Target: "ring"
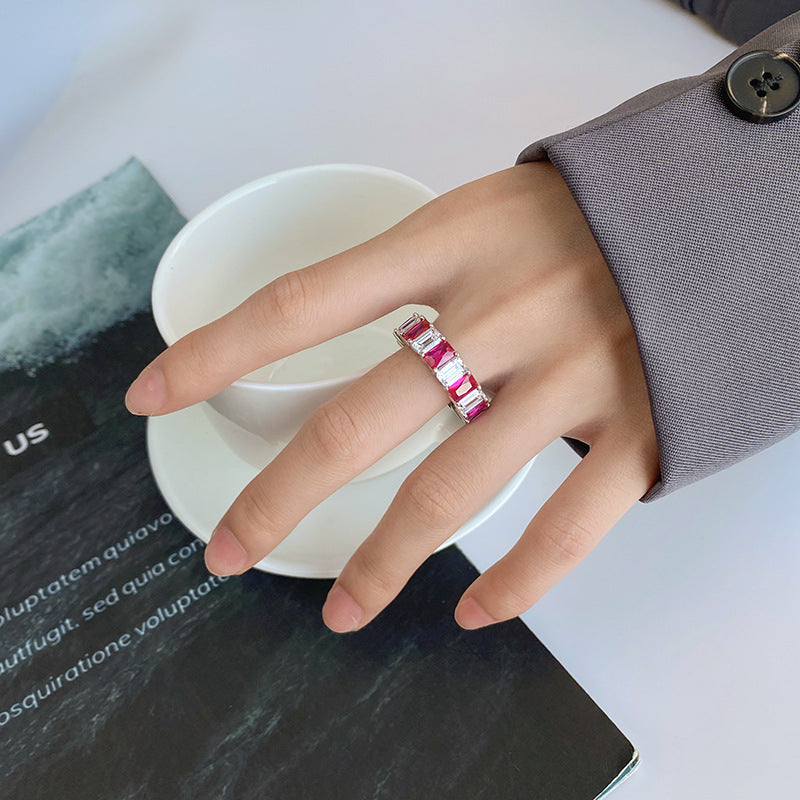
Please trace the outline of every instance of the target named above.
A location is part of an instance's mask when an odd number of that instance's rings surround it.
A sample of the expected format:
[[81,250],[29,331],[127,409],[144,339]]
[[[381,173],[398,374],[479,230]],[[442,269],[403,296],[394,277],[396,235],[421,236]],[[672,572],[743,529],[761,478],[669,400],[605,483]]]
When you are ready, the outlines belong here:
[[450,406],[464,422],[469,423],[490,407],[490,401],[478,382],[464,364],[459,355],[436,328],[424,316],[415,313],[410,318],[394,329],[394,335],[403,346],[408,346],[418,354],[432,370],[450,397]]

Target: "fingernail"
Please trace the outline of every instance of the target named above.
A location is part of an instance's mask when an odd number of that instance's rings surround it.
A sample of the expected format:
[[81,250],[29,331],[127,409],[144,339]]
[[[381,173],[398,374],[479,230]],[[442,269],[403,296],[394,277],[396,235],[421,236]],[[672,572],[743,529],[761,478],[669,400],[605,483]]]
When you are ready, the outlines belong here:
[[353,631],[357,628],[363,616],[363,610],[347,592],[337,583],[331,589],[322,610],[324,623],[333,631],[339,633],[345,633]]
[[205,551],[205,562],[209,571],[219,576],[226,576],[240,573],[244,568],[248,560],[247,553],[231,531],[221,526],[214,531]]
[[166,386],[162,370],[149,364],[139,375],[130,386],[125,397],[125,404],[130,412],[140,415],[149,415],[155,413],[165,405],[167,399]]
[[474,598],[469,597],[462,600],[457,607],[455,611],[455,617],[458,624],[463,628],[468,630],[472,630],[484,627],[495,623],[498,621],[489,615]]

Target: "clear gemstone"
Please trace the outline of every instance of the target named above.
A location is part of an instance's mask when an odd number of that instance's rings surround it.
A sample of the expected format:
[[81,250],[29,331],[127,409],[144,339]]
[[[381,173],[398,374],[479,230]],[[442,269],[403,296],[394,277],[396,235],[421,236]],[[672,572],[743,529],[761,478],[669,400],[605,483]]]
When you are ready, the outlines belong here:
[[422,353],[430,347],[441,341],[441,334],[432,326],[430,326],[418,334],[411,343],[412,348],[418,353]]
[[489,407],[488,400],[483,392],[479,389],[475,389],[458,402],[459,407],[469,422]]
[[452,357],[446,364],[436,370],[437,376],[444,386],[449,390],[450,386],[459,382],[467,371],[465,366],[459,357]]
[[399,334],[404,336],[407,332],[409,328],[416,324],[419,320],[418,315],[414,314],[405,321],[400,325],[398,326],[397,330]]

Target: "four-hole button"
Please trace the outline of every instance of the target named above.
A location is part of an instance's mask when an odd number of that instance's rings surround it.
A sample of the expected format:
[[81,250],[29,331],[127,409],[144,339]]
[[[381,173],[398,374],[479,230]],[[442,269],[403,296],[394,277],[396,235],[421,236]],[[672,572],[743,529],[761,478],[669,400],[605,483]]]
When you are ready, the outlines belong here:
[[751,122],[766,123],[781,119],[800,105],[800,64],[786,54],[772,51],[756,51],[746,54],[735,60],[728,70],[725,80],[725,93],[729,104],[734,113]]

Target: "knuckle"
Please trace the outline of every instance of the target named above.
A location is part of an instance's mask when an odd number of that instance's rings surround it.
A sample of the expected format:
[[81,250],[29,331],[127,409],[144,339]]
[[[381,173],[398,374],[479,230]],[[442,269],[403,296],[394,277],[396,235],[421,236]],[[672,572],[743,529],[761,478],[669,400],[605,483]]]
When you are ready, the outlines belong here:
[[512,580],[511,576],[507,575],[501,571],[492,576],[491,585],[492,595],[483,602],[484,607],[498,619],[504,619],[521,614],[534,604],[535,598],[530,591],[526,591],[527,587]]
[[573,517],[562,515],[558,515],[547,520],[543,528],[542,534],[553,559],[558,563],[570,565],[578,563],[592,550],[595,542],[594,532]]
[[363,435],[360,427],[351,411],[338,398],[334,398],[318,408],[309,420],[309,433],[315,454],[320,456],[328,462],[350,464],[356,460],[362,448]]
[[463,503],[461,499],[462,494],[455,479],[436,470],[429,469],[415,477],[406,490],[405,501],[415,518],[426,528],[438,531],[453,527],[459,516]]
[[387,601],[393,597],[398,592],[397,581],[367,550],[359,549],[353,554],[350,566],[353,571],[355,581],[363,591],[365,589],[370,596]]
[[258,491],[246,491],[237,501],[236,515],[246,531],[258,534],[264,538],[274,538],[279,532],[279,524],[273,509],[264,494]]
[[184,348],[183,359],[191,374],[203,382],[212,377],[212,372],[214,364],[218,363],[214,355],[213,343],[207,338],[197,332],[184,338]]
[[306,274],[302,269],[284,274],[265,287],[265,303],[255,303],[255,309],[262,317],[260,324],[274,330],[276,323],[283,328],[292,328],[301,327],[311,322],[311,294]]

